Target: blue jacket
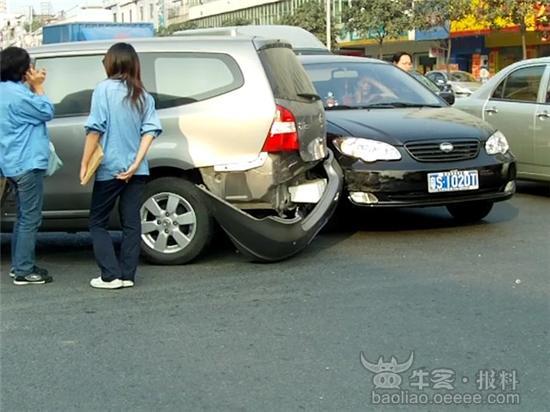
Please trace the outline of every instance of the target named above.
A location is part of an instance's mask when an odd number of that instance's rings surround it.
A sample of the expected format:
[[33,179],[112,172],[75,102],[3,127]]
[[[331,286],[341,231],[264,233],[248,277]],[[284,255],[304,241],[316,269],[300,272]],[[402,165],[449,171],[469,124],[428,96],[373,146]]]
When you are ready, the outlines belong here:
[[[87,132],[96,131],[101,135],[100,142],[104,151],[104,158],[96,173],[96,180],[100,181],[115,179],[118,174],[127,170],[134,161],[139,148],[142,136],[148,134],[156,137],[163,131],[156,111],[154,100],[150,94],[144,91],[143,102],[143,110],[139,111],[127,98],[127,88],[124,82],[119,80],[107,79],[97,85],[92,95],[91,110],[85,126]],[[144,159],[135,174],[140,175],[149,175],[148,161]]]
[[0,82],[0,174],[7,177],[17,176],[34,169],[46,170],[48,166],[49,152],[49,139],[45,123],[54,117],[54,107],[48,98],[44,95],[37,95],[32,92],[21,82]]

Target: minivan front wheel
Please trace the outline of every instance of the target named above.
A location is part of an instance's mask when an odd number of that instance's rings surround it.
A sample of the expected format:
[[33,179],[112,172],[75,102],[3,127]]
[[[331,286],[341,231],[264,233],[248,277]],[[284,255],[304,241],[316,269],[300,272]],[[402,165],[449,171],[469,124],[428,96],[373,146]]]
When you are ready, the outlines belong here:
[[476,202],[471,202],[447,205],[447,209],[450,214],[458,221],[462,223],[471,223],[476,222],[484,218],[489,214],[492,209],[493,205],[493,201],[474,201]]
[[144,256],[153,263],[166,265],[187,263],[195,258],[205,249],[213,234],[213,222],[200,191],[190,182],[182,178],[164,177],[149,182],[146,186],[140,212],[142,230],[141,241],[141,248]]

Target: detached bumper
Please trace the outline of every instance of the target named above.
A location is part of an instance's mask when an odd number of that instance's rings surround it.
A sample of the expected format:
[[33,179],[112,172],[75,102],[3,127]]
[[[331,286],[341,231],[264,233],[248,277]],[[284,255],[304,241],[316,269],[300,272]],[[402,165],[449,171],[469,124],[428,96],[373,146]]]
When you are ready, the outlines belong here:
[[305,248],[328,221],[336,208],[343,184],[342,171],[331,151],[323,164],[327,179],[327,185],[320,200],[307,216],[288,219],[272,216],[260,219],[254,217],[200,187],[208,201],[212,214],[240,251],[254,260],[267,262],[285,259],[299,252]]

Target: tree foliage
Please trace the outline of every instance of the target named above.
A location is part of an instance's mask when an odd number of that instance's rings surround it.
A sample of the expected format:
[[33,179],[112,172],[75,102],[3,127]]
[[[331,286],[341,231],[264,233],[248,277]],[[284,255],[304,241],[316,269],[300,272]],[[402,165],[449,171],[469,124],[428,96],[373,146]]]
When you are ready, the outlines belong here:
[[221,24],[223,27],[236,26],[250,25],[254,23],[250,20],[242,17],[234,17],[236,18],[231,18],[224,20]]
[[186,22],[171,24],[169,26],[158,29],[157,36],[169,36],[178,31],[194,29],[198,28],[197,24],[194,22],[190,21],[186,21]]
[[451,22],[461,20],[472,13],[472,0],[416,0],[413,4],[413,17],[415,29],[422,30],[429,30],[435,27],[442,27],[446,32],[446,38],[442,40],[442,48],[447,50],[447,63],[449,62],[451,50],[450,26]]
[[[322,42],[326,45],[326,15],[325,2],[320,2],[316,0],[310,0],[296,8],[293,13],[283,16],[278,22],[278,24],[295,26],[299,26],[312,33]],[[331,25],[331,48],[335,48],[337,44],[335,39],[338,35],[338,31],[333,21]]]
[[412,4],[411,0],[353,0],[350,6],[345,8],[342,13],[342,20],[345,28],[348,32],[356,34],[363,38],[375,38],[379,47],[379,57],[382,58],[382,46],[385,39],[398,38],[415,27],[412,14]]
[[40,28],[43,27],[44,23],[42,20],[38,19],[34,19],[33,21],[32,19],[32,23],[25,23],[24,28],[27,32],[31,33],[34,32]]
[[523,58],[527,58],[526,41],[526,33],[530,22],[534,17],[536,6],[540,4],[541,0],[484,0],[480,1],[475,11],[478,16],[489,24],[493,28],[501,28],[511,23],[515,25],[519,26],[522,38]]

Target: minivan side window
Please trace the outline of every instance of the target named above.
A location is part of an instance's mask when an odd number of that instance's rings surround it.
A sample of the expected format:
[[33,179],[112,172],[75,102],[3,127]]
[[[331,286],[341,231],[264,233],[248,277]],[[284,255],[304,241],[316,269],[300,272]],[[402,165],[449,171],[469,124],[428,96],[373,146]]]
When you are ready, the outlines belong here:
[[317,94],[317,93],[309,77],[301,64],[296,57],[292,49],[284,47],[268,47],[260,50],[259,55],[270,83],[275,98],[279,99],[297,101],[311,101],[310,99],[298,96],[300,94]]
[[156,102],[156,108],[161,109],[178,106],[204,100],[230,92],[239,88],[244,84],[243,76],[238,65],[230,55],[216,53],[141,53],[140,58],[143,67],[142,74],[145,87],[154,98]]
[[45,93],[55,106],[55,117],[84,116],[89,114],[92,93],[97,84],[106,78],[106,74],[102,62],[103,54],[99,55],[77,56],[59,57],[37,58],[36,65],[37,69],[46,68]]
[[538,95],[541,80],[545,70],[545,65],[540,65],[538,66],[527,67],[516,70],[507,76],[498,86],[493,92],[492,99],[522,102],[536,102]]

